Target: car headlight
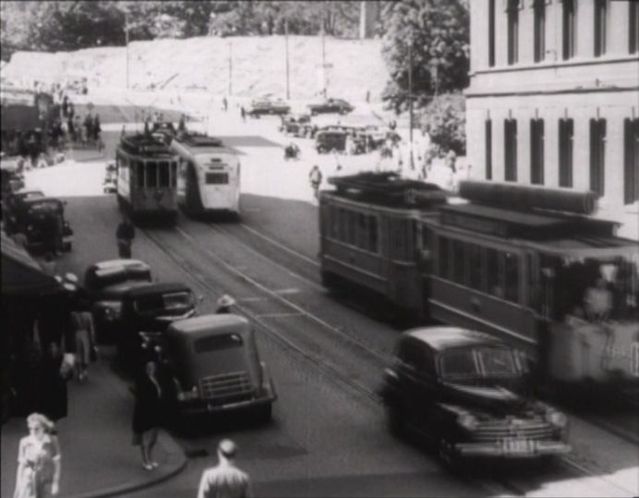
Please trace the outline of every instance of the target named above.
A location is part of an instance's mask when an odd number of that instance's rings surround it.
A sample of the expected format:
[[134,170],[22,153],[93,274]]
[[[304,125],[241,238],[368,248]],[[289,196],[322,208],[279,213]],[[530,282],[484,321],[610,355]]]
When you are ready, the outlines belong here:
[[114,302],[112,303],[105,303],[103,306],[104,312],[104,316],[106,320],[111,321],[118,320],[121,315],[121,303]]
[[478,421],[476,417],[469,413],[465,413],[458,416],[457,421],[460,426],[469,431],[475,430],[478,426]]
[[177,397],[179,401],[189,401],[194,400],[199,398],[199,394],[198,391],[197,386],[195,386],[189,391],[182,391],[178,392]]
[[550,409],[546,413],[546,420],[551,424],[557,427],[562,428],[566,427],[568,421],[566,416],[562,413],[558,411]]

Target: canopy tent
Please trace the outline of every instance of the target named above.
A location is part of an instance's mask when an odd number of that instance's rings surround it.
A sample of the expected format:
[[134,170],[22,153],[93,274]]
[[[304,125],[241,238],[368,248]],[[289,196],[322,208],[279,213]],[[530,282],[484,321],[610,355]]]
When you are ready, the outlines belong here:
[[2,274],[2,285],[1,292],[3,296],[38,296],[60,292],[62,288],[61,284],[53,277],[44,273],[38,264],[30,255],[3,232],[1,232]]

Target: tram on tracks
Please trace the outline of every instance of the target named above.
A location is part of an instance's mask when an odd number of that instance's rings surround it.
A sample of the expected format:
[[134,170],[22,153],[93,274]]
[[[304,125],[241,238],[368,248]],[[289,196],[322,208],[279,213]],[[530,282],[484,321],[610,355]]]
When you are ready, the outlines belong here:
[[178,208],[176,195],[178,158],[163,141],[146,132],[132,135],[123,135],[116,151],[117,185],[117,199],[121,209],[129,214],[133,220],[150,219],[175,223],[177,219]]
[[240,214],[240,161],[237,153],[224,145],[222,141],[216,138],[201,134],[184,132],[176,134],[171,143],[171,149],[179,158],[179,167],[177,183],[177,198],[180,208],[188,215],[193,216],[220,213],[226,213],[238,218]]
[[[538,374],[554,382],[578,386],[639,386],[639,243],[615,236],[616,223],[589,217],[596,201],[595,193],[470,181],[460,183],[461,203],[440,202],[419,206],[419,192],[411,185],[398,183],[394,176],[359,175],[328,179],[337,189],[320,193],[320,260],[323,283],[330,287],[353,283],[382,294],[390,303],[421,318],[491,333],[506,339],[528,353]],[[404,203],[389,208],[388,194]]]

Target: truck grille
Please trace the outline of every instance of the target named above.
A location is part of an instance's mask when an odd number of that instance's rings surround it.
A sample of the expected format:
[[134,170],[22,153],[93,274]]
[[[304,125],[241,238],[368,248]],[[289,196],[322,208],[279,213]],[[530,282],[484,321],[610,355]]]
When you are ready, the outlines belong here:
[[253,398],[254,390],[246,371],[239,371],[206,377],[200,380],[200,386],[201,396],[205,399],[217,403],[232,402]]
[[506,438],[523,438],[533,440],[539,440],[552,439],[554,430],[551,424],[539,419],[535,419],[516,422],[506,420],[490,422],[481,422],[475,431],[472,432],[472,440],[480,442],[486,442],[498,440]]

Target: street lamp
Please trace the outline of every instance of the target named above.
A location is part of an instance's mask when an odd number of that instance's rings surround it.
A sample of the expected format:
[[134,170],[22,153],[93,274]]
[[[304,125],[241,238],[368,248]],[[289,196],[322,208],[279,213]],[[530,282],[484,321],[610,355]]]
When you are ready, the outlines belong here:
[[409,110],[409,136],[410,166],[411,170],[414,170],[413,147],[413,106],[412,83],[413,59],[413,42],[412,37],[408,43],[408,57],[409,61],[408,76],[408,88]]
[[288,19],[285,19],[285,26],[284,24],[285,32],[285,43],[286,65],[286,99],[290,101],[290,84],[289,61],[289,55],[288,32]]
[[125,11],[125,32],[126,54],[126,88],[129,89],[129,31],[128,16],[128,12]]
[[229,51],[229,96],[232,96],[232,40],[229,40],[229,45],[228,43]]

